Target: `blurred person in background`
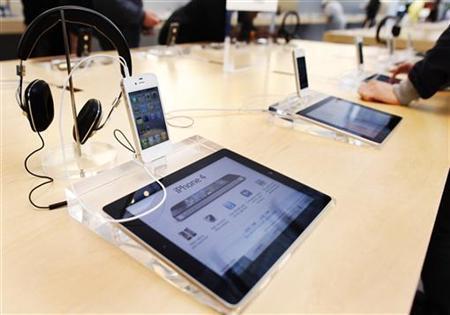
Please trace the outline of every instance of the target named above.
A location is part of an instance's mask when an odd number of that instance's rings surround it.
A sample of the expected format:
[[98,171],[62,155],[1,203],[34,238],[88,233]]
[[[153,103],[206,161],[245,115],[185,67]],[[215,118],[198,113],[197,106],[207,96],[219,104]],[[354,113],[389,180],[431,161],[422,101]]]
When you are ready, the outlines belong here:
[[[62,39],[63,35],[61,27],[56,26],[43,35],[37,45],[34,49],[31,55],[32,57],[49,56],[60,55],[64,54],[64,44]],[[60,0],[22,0],[24,20],[26,26],[30,25],[33,20],[42,13],[50,9],[61,5]]]
[[[177,37],[176,43],[209,42],[223,42],[225,37],[226,19],[226,0],[192,0],[184,6],[176,10],[168,19],[163,26],[159,34],[158,42],[162,45],[166,44],[169,28],[171,23],[176,22],[179,24],[179,31]],[[256,12],[239,12],[238,21],[241,27],[238,36],[238,40],[248,40],[252,31],[254,31],[253,20],[256,16]]]
[[430,9],[430,13],[428,17],[427,16],[427,21],[433,22],[437,22],[440,18],[440,12],[441,0],[434,0],[425,5]]
[[176,43],[205,42],[223,42],[225,34],[226,12],[226,0],[192,0],[184,6],[174,11],[165,23],[160,31],[158,40],[159,44],[165,44],[167,39],[169,27],[171,23],[175,22],[179,23],[179,32],[177,38]]
[[376,18],[381,6],[381,4],[380,0],[369,0],[365,8],[366,14],[366,18],[364,22],[363,23],[363,28],[367,27],[369,28],[373,27],[376,23]]
[[346,18],[344,14],[344,10],[342,5],[339,1],[335,0],[322,0],[322,8],[323,12],[327,18],[327,27],[329,30],[338,29],[345,29],[347,24]]
[[[93,9],[103,14],[114,22],[123,34],[130,48],[134,48],[139,47],[140,41],[140,36],[142,31],[150,31],[161,22],[156,14],[149,10],[144,10],[143,4],[143,0],[92,0]],[[100,36],[99,37],[100,44],[104,50],[112,49],[111,44]]]

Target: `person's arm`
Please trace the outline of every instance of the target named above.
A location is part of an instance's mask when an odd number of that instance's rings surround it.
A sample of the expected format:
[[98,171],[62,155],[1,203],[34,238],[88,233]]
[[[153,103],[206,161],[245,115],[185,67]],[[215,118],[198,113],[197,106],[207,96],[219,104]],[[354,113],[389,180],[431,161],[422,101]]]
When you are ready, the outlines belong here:
[[416,100],[420,98],[420,96],[416,89],[408,77],[407,79],[403,80],[398,84],[393,85],[393,91],[400,104],[405,105],[407,105]]
[[426,55],[424,59],[413,66],[406,64],[399,66],[394,72],[394,79],[396,74],[409,72],[408,78],[399,83],[389,87],[386,83],[376,82],[363,83],[359,89],[359,93],[364,100],[377,101],[390,104],[399,104],[406,105],[419,98],[428,99],[442,88],[450,83],[450,26],[444,32],[438,40],[436,44]]
[[415,64],[408,76],[409,80],[421,98],[427,99],[431,97],[442,88],[446,85],[450,83],[450,27],[448,27],[440,37],[434,47],[428,51],[424,59]]
[[400,105],[402,104],[394,92],[394,87],[388,83],[375,80],[370,80],[372,81],[362,83],[358,91],[362,99],[366,101],[375,102],[380,102],[393,105]]
[[[400,104],[407,105],[416,99],[420,98],[420,96],[408,77],[407,79],[401,81],[400,83],[393,86],[393,91],[398,100]],[[406,62],[399,65],[391,70],[392,75],[391,79],[391,83],[395,82],[397,75],[402,74],[409,74],[414,66],[414,64]]]

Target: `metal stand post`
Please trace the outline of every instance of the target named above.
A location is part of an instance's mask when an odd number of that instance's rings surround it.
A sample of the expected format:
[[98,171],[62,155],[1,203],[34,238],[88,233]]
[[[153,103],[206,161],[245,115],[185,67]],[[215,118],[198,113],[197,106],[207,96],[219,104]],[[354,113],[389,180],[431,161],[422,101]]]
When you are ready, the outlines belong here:
[[[75,136],[76,142],[75,151],[79,158],[82,156],[81,147],[81,143],[79,134],[79,130],[77,122],[77,110],[75,100],[74,90],[72,78],[69,78],[69,86],[71,98],[72,114],[74,122]],[[60,12],[61,18],[63,37],[64,40],[65,54],[68,74],[70,74],[72,70],[71,66],[69,41],[67,31],[66,22],[63,9]],[[66,91],[62,91],[63,94]]]
[[232,21],[233,11],[226,11],[225,35],[224,46],[223,67],[224,72],[232,72],[234,65],[232,61],[232,51],[231,53],[232,45],[231,41],[232,25]]

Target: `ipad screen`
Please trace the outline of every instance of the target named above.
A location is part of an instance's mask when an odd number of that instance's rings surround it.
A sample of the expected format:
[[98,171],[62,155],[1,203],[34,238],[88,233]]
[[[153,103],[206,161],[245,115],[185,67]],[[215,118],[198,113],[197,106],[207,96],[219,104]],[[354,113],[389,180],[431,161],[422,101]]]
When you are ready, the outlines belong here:
[[[230,270],[240,275],[286,228],[294,220],[311,204],[314,198],[276,181],[228,158],[224,157],[201,170],[167,187],[168,195],[164,208],[143,218],[143,221],[182,249],[193,256],[219,275],[223,275]],[[154,197],[142,200],[128,207],[127,211],[133,215],[138,214],[153,206],[161,197],[162,192],[157,192]]]
[[320,102],[297,113],[298,114],[319,122],[329,125],[336,128],[356,135],[374,142],[381,143],[389,134],[402,118],[383,112],[338,98],[330,97]]

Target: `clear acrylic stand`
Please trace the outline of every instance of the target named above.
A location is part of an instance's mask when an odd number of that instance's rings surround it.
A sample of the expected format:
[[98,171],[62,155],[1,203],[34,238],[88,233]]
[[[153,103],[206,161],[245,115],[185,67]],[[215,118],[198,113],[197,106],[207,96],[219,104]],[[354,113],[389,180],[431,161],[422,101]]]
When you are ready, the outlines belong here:
[[190,53],[190,51],[189,47],[176,45],[169,46],[163,45],[156,45],[147,50],[146,53],[147,56],[164,57],[176,57],[186,55]]
[[95,175],[103,170],[113,167],[116,162],[117,156],[117,151],[113,146],[107,143],[97,142],[89,142],[84,145],[81,157],[76,154],[73,142],[64,146],[65,156],[65,160],[63,156],[61,148],[50,149],[42,156],[41,161],[43,169],[48,176],[59,179],[68,177],[71,178],[81,178]]
[[354,70],[346,73],[340,78],[339,83],[340,87],[344,89],[344,90],[353,91],[357,91],[362,82],[367,78],[374,74],[374,72],[369,72],[362,69],[354,69]]
[[217,43],[201,45],[201,46],[192,47],[191,54],[191,58],[214,64],[222,65],[224,72],[229,73],[235,73],[241,71],[247,70],[258,64],[264,64],[267,58],[266,58],[264,53],[260,53],[250,52],[248,48],[250,44],[237,42],[233,44],[228,36],[223,43]]
[[[121,229],[119,224],[108,221],[103,215],[102,210],[104,206],[154,181],[143,167],[134,161],[129,161],[110,170],[101,173],[95,176],[74,182],[66,191],[69,214],[76,220],[112,244],[116,246],[173,285],[184,292],[189,294],[201,303],[211,307],[221,313],[227,314],[232,311],[195,285],[164,262],[146,248],[132,238]],[[221,149],[220,146],[199,136],[193,136],[173,145],[171,152],[166,156],[145,166],[158,178],[163,177]],[[239,312],[235,308],[232,312]]]
[[309,90],[308,93],[300,98],[296,95],[288,97],[274,105],[270,106],[269,111],[270,115],[269,118],[269,122],[276,125],[287,128],[290,128],[313,135],[357,146],[373,147],[371,145],[350,136],[320,126],[300,118],[296,113],[303,109],[304,109],[316,102],[315,101],[326,97],[324,94]]

